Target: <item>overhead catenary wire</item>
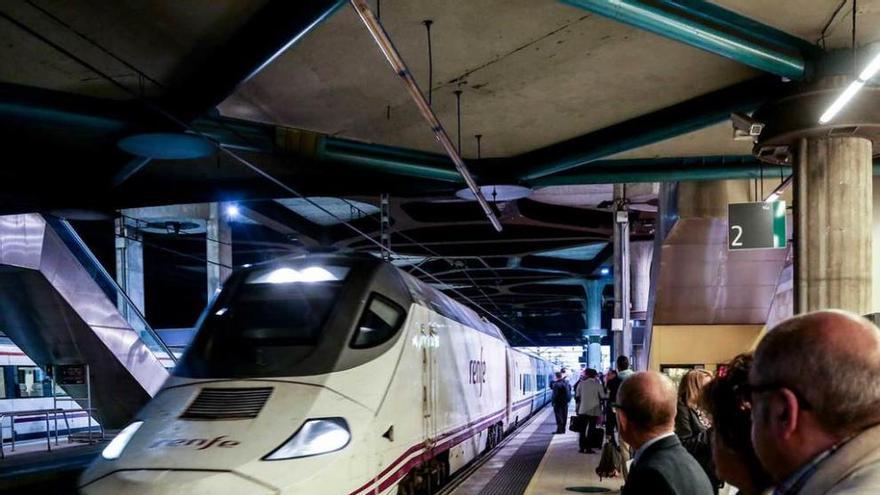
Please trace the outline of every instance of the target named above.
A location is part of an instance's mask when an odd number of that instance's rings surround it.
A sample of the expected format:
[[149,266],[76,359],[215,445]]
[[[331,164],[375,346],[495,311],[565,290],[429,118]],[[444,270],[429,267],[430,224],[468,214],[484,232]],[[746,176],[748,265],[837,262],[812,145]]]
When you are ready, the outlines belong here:
[[[224,154],[288,193],[305,201],[326,214],[334,218],[365,239],[381,249],[381,243],[365,232],[308,197],[300,193],[288,185],[236,153],[214,141],[210,137],[155,103],[146,99],[136,91],[124,85],[105,72],[10,15],[4,11],[0,10],[0,17],[89,70],[107,81],[114,86],[138,100],[148,109],[164,117],[189,132],[201,137],[214,146],[219,152]],[[456,289],[451,287],[450,291],[456,294],[476,308],[528,341],[534,343],[530,337],[500,317],[487,310],[481,305]],[[426,270],[416,267],[416,269],[440,284],[445,284]],[[392,256],[399,257],[394,251],[390,251]],[[352,0],[353,4],[360,0]],[[470,177],[467,173],[466,181]]]
[[429,106],[432,105],[433,81],[433,62],[432,47],[431,26],[434,22],[429,19],[422,21],[426,28],[427,44],[428,68],[428,102]]
[[456,107],[457,129],[457,150],[460,155],[461,153],[461,98],[462,92],[459,88],[459,90],[454,91],[456,99]]
[[487,201],[464,161],[455,148],[446,130],[426,100],[416,81],[407,67],[383,26],[376,18],[365,0],[350,0],[350,2],[376,42],[379,48],[412,97],[422,115],[429,124],[431,129],[439,143],[451,160],[469,188],[472,192],[485,215],[496,231],[501,232],[503,227],[498,217]]

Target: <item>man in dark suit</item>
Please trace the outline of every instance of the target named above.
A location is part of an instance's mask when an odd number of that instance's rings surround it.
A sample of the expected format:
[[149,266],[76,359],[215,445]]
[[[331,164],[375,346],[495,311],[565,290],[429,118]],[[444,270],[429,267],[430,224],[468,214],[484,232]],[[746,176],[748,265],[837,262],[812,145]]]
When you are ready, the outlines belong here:
[[713,495],[714,491],[710,482],[704,471],[694,458],[684,449],[674,432],[677,396],[675,386],[668,377],[656,372],[641,372],[633,375],[622,383],[618,392],[617,401],[614,405],[621,437],[635,450],[630,471],[621,495]]
[[557,426],[555,434],[560,434],[565,433],[566,421],[568,417],[568,411],[569,405],[572,395],[570,386],[562,372],[555,372],[555,381],[551,384],[552,394],[552,402]]

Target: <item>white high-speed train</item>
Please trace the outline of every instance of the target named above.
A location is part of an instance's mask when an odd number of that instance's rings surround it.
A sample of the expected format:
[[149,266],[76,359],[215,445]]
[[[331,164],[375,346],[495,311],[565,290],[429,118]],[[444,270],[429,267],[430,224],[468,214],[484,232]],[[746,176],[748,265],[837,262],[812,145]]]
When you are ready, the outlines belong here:
[[202,318],[195,338],[162,389],[80,478],[83,494],[412,494],[432,491],[454,473],[497,442],[510,429],[549,401],[550,363],[512,349],[498,330],[471,310],[397,268],[376,258],[323,255],[300,257],[236,272]]

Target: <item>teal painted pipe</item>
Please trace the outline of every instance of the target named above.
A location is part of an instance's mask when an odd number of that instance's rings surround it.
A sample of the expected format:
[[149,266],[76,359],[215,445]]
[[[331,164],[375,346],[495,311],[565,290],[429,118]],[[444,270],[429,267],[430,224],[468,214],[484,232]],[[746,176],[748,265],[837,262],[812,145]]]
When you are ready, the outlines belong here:
[[813,54],[821,51],[817,46],[807,41],[724,8],[705,0],[656,0],[658,4],[668,9],[708,22],[750,38],[774,45],[791,53]]
[[691,19],[637,0],[561,0],[562,2],[615,20],[731,59],[767,72],[795,80],[803,79],[805,71],[805,60],[800,54],[793,54],[765,46],[743,37],[739,37],[711,26],[697,22]]
[[455,183],[465,184],[461,176],[454,168],[444,168],[452,164],[445,156],[412,150],[326,137],[319,141],[317,155],[319,159],[360,166],[391,174],[422,178]]
[[[632,166],[626,164],[614,165],[613,162],[649,162],[654,160],[610,160],[602,162],[602,167],[596,167],[577,174],[557,175],[524,182],[531,187],[539,187],[561,185],[574,185],[620,183],[670,182],[742,179],[755,179],[760,177],[762,172],[765,180],[773,181],[782,176],[786,177],[792,173],[792,167],[765,164],[761,165],[757,161],[731,164],[714,163],[707,165],[700,164],[671,166],[661,164],[651,165],[639,164]],[[880,176],[880,160],[874,160],[873,165],[873,175]]]

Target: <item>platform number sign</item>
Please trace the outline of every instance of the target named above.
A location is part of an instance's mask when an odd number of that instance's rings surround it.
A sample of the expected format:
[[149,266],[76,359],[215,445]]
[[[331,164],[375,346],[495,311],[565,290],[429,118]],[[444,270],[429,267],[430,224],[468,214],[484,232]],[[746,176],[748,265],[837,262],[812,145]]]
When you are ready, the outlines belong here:
[[786,201],[775,201],[773,202],[756,202],[728,204],[728,250],[763,249],[786,248]]

